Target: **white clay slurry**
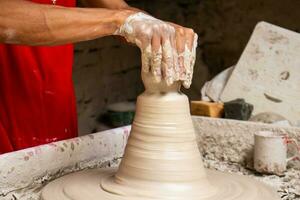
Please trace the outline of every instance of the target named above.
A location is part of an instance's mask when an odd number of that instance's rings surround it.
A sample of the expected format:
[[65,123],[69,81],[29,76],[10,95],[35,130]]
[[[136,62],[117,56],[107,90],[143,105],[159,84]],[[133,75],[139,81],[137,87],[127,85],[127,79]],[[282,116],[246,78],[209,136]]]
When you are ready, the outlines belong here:
[[16,30],[12,29],[4,29],[3,32],[3,34],[5,38],[4,38],[6,43],[17,42],[16,39]]
[[157,83],[152,75],[148,73],[143,73],[142,76],[146,91],[138,97],[137,104],[136,113],[131,132],[122,161],[118,169],[102,169],[88,170],[68,175],[58,179],[52,182],[45,187],[42,192],[42,200],[129,200],[234,200],[280,200],[272,189],[253,179],[242,176],[213,171],[208,171],[204,169],[201,156],[198,150],[193,126],[190,115],[188,98],[180,92],[180,82],[176,82],[170,86],[164,81]]
[[[181,81],[185,88],[189,88],[192,82],[193,68],[195,63],[196,55],[197,40],[198,38],[196,33],[195,35],[191,51],[186,44],[183,52],[177,52],[176,46],[176,42],[170,40],[175,39],[176,30],[173,26],[165,22],[140,12],[132,15],[127,18],[124,23],[115,33],[115,35],[122,35],[129,42],[136,44],[140,48],[142,56],[142,72],[151,72],[154,76],[156,81],[159,82],[164,79],[168,85],[172,85],[175,81]],[[153,47],[153,41],[156,36],[163,40],[161,46],[155,51]],[[179,63],[179,58],[183,59],[183,63]]]
[[179,80],[183,80],[184,79],[183,85],[185,88],[189,88],[192,82],[193,74],[193,67],[195,63],[196,57],[196,52],[198,37],[199,36],[195,35],[193,45],[192,51],[190,51],[186,44],[185,47],[185,51],[181,54],[178,56],[183,56],[184,60],[184,66],[186,73],[184,78],[180,78]]

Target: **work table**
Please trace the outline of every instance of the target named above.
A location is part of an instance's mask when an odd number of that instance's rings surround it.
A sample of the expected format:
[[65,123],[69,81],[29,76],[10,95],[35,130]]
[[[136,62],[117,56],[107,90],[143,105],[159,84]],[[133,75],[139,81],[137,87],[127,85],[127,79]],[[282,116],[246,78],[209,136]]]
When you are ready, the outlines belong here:
[[[0,200],[9,200],[13,199],[24,200],[34,200],[39,198],[39,193],[42,187],[50,181],[63,175],[76,171],[83,170],[88,168],[105,167],[112,167],[118,165],[124,150],[130,131],[130,126],[114,129],[80,137],[27,149],[11,153],[0,155]],[[292,163],[294,168],[289,168],[283,177],[272,175],[261,175],[244,167],[251,154],[251,148],[253,144],[253,132],[260,130],[269,130],[286,132],[300,141],[300,128],[289,128],[258,124],[231,120],[215,119],[200,117],[193,117],[194,125],[196,132],[200,151],[202,152],[204,164],[207,168],[250,176],[262,181],[276,189],[284,200],[300,200],[300,172],[297,163]]]

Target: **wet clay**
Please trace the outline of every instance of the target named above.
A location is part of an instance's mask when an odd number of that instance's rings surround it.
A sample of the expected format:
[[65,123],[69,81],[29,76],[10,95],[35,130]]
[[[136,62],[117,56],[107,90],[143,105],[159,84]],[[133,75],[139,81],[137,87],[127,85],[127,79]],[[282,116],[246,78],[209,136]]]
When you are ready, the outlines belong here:
[[[193,42],[191,49],[188,47],[187,40],[181,52],[178,52],[178,50],[172,39],[176,37],[176,29],[171,25],[161,20],[157,19],[142,12],[138,12],[128,17],[123,24],[114,34],[122,36],[129,42],[137,45],[141,49],[142,67],[142,71],[146,73],[150,72],[155,78],[157,82],[160,82],[163,78],[169,86],[170,85],[177,81],[181,81],[183,86],[186,88],[190,87],[192,81],[193,69],[196,57],[196,51],[198,38],[197,34],[194,34]],[[156,40],[161,37],[161,43],[159,46]]]
[[100,200],[152,200],[157,199],[164,200],[185,200],[187,199],[198,200],[274,200],[279,199],[276,194],[272,189],[253,179],[242,176],[213,171],[205,170],[203,166],[202,159],[197,147],[193,125],[190,115],[188,98],[180,92],[180,83],[177,82],[169,86],[164,82],[156,83],[152,75],[143,73],[143,81],[146,89],[145,92],[138,97],[136,115],[132,127],[131,133],[125,151],[124,157],[118,169],[96,169],[79,172],[65,176],[54,181],[49,184],[43,189],[41,198],[44,200]]

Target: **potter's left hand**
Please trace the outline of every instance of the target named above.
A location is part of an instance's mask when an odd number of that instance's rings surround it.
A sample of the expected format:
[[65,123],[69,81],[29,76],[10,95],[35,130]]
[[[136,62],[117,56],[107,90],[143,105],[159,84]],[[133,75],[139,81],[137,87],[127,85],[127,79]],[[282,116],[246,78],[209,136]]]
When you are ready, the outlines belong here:
[[163,78],[169,85],[177,81],[181,81],[184,87],[189,88],[192,80],[193,68],[195,61],[197,42],[197,36],[192,29],[187,28],[174,24],[165,22],[140,12],[128,16],[124,23],[115,33],[117,35],[121,35],[129,42],[136,44],[141,49],[142,55],[142,68],[143,72],[148,73],[148,72],[153,74],[157,81],[161,81]]

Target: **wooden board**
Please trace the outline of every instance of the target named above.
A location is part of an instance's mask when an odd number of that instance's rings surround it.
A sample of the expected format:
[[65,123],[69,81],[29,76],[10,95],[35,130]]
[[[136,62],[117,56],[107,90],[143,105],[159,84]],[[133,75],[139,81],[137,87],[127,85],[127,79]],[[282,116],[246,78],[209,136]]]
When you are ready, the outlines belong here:
[[254,105],[253,115],[263,112],[272,112],[277,113],[285,117],[293,123],[299,123],[300,119],[300,38],[300,34],[288,30],[265,22],[260,22],[256,27],[245,49],[225,87],[220,99],[224,102],[239,98],[244,98],[249,103]]
[[192,115],[201,116],[213,117],[217,118],[221,118],[223,115],[224,111],[224,107],[223,103],[219,103],[202,101],[191,101],[191,108],[190,106],[191,113]]

